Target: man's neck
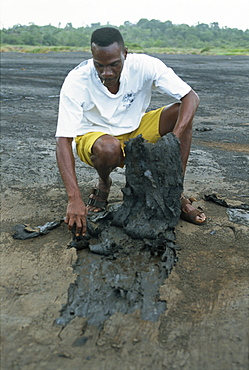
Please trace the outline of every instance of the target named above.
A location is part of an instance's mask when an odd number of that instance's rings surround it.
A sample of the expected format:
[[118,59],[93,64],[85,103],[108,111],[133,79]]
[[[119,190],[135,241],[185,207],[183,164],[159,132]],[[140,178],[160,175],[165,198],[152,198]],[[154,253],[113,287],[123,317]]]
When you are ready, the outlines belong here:
[[120,83],[118,82],[117,84],[111,87],[107,87],[109,91],[113,94],[116,94],[119,90]]

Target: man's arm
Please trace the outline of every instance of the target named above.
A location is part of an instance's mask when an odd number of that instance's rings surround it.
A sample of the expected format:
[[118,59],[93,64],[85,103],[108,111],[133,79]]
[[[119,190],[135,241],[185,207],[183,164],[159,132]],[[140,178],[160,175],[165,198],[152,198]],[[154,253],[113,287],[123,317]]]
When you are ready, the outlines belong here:
[[82,199],[77,180],[76,176],[75,167],[75,161],[74,156],[72,150],[72,138],[58,137],[56,144],[56,155],[58,167],[68,196],[68,203],[65,221],[68,225],[70,231],[75,223],[76,225],[76,235],[82,234],[86,234],[86,221],[87,211],[84,203]]
[[174,128],[173,132],[180,140],[181,142],[181,137],[187,129],[192,128],[192,123],[197,107],[198,109],[199,102],[199,98],[197,94],[196,94],[194,90],[191,90],[190,92],[181,99],[182,103],[180,109],[178,119]]

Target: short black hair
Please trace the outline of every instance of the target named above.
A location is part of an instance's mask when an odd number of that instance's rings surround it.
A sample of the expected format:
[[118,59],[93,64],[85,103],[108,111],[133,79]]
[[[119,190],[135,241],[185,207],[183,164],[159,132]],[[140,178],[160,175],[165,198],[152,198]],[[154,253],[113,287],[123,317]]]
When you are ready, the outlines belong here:
[[91,40],[91,44],[94,43],[99,46],[103,47],[108,46],[116,42],[124,49],[124,41],[122,36],[120,32],[116,28],[110,27],[105,27],[97,29],[92,33]]

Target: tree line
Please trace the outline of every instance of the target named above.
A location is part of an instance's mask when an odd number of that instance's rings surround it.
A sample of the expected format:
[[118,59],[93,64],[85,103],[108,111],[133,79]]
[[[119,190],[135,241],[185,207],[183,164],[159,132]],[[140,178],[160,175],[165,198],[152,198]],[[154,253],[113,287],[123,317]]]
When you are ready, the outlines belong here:
[[[200,23],[194,26],[183,24],[176,25],[169,21],[162,22],[154,19],[150,20],[144,18],[139,20],[135,25],[126,20],[122,26],[113,26],[119,29],[123,36],[126,44],[129,47],[141,49],[154,47],[159,48],[194,48],[198,49],[207,48],[249,48],[249,29],[243,31],[236,28],[220,27],[217,21],[210,24]],[[0,30],[1,34],[1,43],[11,45],[55,46],[89,47],[91,33],[97,28],[102,27],[101,23],[92,23],[90,26],[74,28],[70,22],[64,27],[48,25],[44,26],[39,26],[32,23],[28,25],[22,25],[18,24],[10,28]]]

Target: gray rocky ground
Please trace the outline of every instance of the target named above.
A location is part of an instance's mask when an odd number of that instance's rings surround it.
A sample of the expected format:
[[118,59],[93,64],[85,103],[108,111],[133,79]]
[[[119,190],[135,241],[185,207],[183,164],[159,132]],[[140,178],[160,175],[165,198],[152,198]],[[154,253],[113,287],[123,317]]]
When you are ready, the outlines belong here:
[[[91,254],[89,250],[78,251],[67,248],[71,235],[64,224],[48,234],[34,239],[21,241],[11,238],[13,225],[21,223],[37,226],[64,216],[66,205],[66,196],[55,162],[55,133],[59,91],[64,78],[69,70],[90,55],[82,53],[37,54],[2,53],[2,148],[2,197],[1,226],[2,236],[1,259],[1,303],[2,369],[78,369],[101,370],[120,369],[124,370],[157,369],[229,370],[248,369],[248,308],[249,298],[248,279],[248,213],[240,211],[241,219],[229,220],[228,209],[217,204],[203,200],[204,195],[215,193],[226,200],[228,204],[239,207],[243,203],[248,205],[248,143],[249,107],[248,56],[236,56],[162,55],[158,56],[198,92],[201,102],[195,120],[193,142],[185,183],[185,193],[196,198],[207,214],[208,222],[201,227],[180,220],[176,228],[177,244],[182,248],[178,253],[178,261],[170,275],[159,287],[160,300],[166,300],[166,309],[157,321],[149,321],[142,319],[138,310],[127,314],[118,311],[112,314],[99,326],[89,324],[86,318],[77,316],[65,327],[53,323],[60,315],[61,308],[67,303],[69,286],[75,282],[78,275],[85,274],[90,266],[97,269],[99,256]],[[96,180],[96,175],[93,170],[77,162],[77,172],[84,200]],[[110,204],[123,200],[121,190],[125,183],[124,170],[118,169],[113,172],[113,185],[110,196]],[[157,108],[173,100],[154,92],[150,108]],[[109,265],[114,272],[116,268],[114,259]],[[147,272],[153,267],[153,261],[148,261]],[[130,272],[134,273],[136,266],[135,260]]]

